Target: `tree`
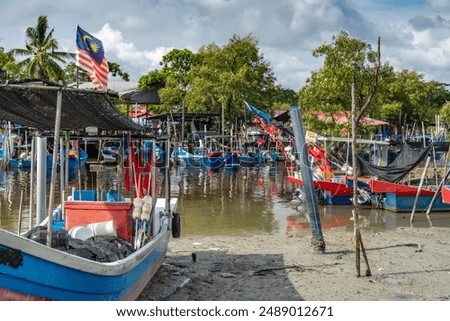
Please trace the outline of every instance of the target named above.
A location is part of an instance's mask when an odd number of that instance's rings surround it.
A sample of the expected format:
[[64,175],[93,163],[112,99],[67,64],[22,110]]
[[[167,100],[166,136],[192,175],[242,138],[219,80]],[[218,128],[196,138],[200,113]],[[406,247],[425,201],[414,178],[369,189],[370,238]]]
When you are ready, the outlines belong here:
[[156,83],[161,83],[162,87],[159,91],[162,103],[160,110],[168,111],[173,110],[181,111],[184,102],[187,112],[207,112],[220,113],[223,108],[228,125],[233,125],[240,115],[244,100],[250,101],[266,110],[270,109],[274,97],[277,92],[274,82],[275,78],[270,66],[259,52],[256,39],[250,35],[243,38],[234,35],[226,46],[220,47],[213,43],[202,46],[196,54],[186,49],[182,50],[175,49],[164,56],[160,64],[164,67],[159,71],[155,70],[140,78],[140,87],[152,86]]
[[450,93],[446,88],[445,84],[434,81],[426,82],[423,75],[416,72],[405,69],[397,72],[390,70],[390,72],[382,71],[382,78],[377,95],[373,104],[371,116],[381,118],[393,125],[395,124],[398,128],[411,126],[415,123],[422,123],[426,126],[434,124],[435,119],[435,115],[439,114],[440,110],[450,98]]
[[[369,94],[372,78],[371,69],[376,57],[376,53],[372,50],[371,45],[358,39],[350,37],[347,31],[342,31],[340,34],[333,36],[331,45],[326,43],[321,45],[313,51],[313,57],[324,57],[324,62],[323,67],[318,70],[313,72],[306,85],[298,92],[299,100],[299,105],[305,110],[319,110],[332,114],[341,111],[350,111],[352,102],[351,89],[352,83],[356,83],[356,92],[359,105],[365,100],[361,99]],[[361,105],[357,106],[361,109]]]
[[180,111],[184,102],[186,94],[189,89],[190,83],[190,71],[195,64],[197,59],[196,55],[187,49],[174,49],[162,57],[162,61],[160,63],[163,69],[150,71],[147,75],[143,76],[139,79],[139,88],[144,89],[155,87],[160,88],[159,93],[162,102],[161,106],[154,107],[154,110],[160,112],[168,112],[174,109]]
[[14,63],[14,58],[9,54],[4,52],[4,50],[1,46],[0,48],[0,80],[4,80],[7,79],[8,76],[7,71],[7,65],[13,63]]
[[127,81],[129,81],[129,74],[121,70],[120,65],[114,62],[108,62],[109,73],[114,77],[118,76],[122,78],[122,80]]
[[214,44],[210,44],[201,48],[198,53],[200,61],[191,69],[191,76],[190,89],[187,94],[188,109],[217,112],[224,110],[229,129],[239,117],[243,107],[244,99],[268,111],[275,92],[275,78],[269,64],[259,52],[258,44],[255,38],[250,35],[243,38],[234,35],[226,45],[221,48]]
[[276,85],[274,89],[274,95],[273,99],[274,101],[272,105],[271,109],[274,110],[278,109],[289,110],[290,106],[295,105],[297,104],[298,100],[297,94],[294,90],[290,89],[284,88],[280,85]]
[[40,16],[36,27],[28,27],[26,30],[26,36],[27,40],[25,49],[13,49],[9,52],[14,56],[29,56],[16,64],[20,71],[21,70],[26,77],[35,78],[42,80],[49,80],[54,82],[63,81],[65,80],[64,71],[60,64],[61,63],[65,64],[67,59],[71,59],[75,58],[75,54],[66,52],[57,51],[58,47],[58,42],[53,36],[54,29],[49,30],[48,22],[46,16]]
[[[84,70],[76,66],[75,62],[69,62],[64,69],[65,79],[66,83],[74,83],[78,81],[79,83],[86,82],[90,82],[91,80],[87,72]],[[119,76],[125,81],[129,81],[129,74],[121,70],[120,65],[114,62],[108,62],[109,71],[113,77]],[[78,76],[77,74],[78,71]]]

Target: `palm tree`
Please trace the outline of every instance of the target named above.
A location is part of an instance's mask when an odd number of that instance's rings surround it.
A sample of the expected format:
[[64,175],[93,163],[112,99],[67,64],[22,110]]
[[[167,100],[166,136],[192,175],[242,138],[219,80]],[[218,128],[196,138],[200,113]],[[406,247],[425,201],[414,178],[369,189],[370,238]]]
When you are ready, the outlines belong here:
[[28,56],[27,58],[17,63],[17,65],[26,77],[35,78],[42,80],[50,80],[56,82],[64,79],[64,71],[59,63],[65,64],[67,59],[71,59],[75,58],[75,53],[70,53],[57,51],[58,47],[58,42],[53,37],[54,28],[49,31],[47,16],[40,16],[36,27],[28,27],[26,31],[26,36],[27,40],[26,45],[26,49],[13,49],[9,52],[14,56]]

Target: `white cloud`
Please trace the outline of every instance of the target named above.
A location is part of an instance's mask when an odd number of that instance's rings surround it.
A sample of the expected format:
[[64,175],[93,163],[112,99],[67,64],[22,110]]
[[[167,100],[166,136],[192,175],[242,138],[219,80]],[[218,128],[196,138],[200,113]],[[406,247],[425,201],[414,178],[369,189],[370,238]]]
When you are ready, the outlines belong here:
[[195,52],[202,46],[213,42],[220,46],[225,45],[234,34],[243,37],[251,33],[258,41],[261,52],[272,66],[278,83],[295,90],[304,85],[311,72],[321,67],[323,61],[312,57],[311,52],[324,42],[331,43],[333,36],[346,29],[351,35],[375,46],[377,37],[381,35],[382,53],[394,67],[420,71],[441,81],[449,81],[449,73],[442,66],[448,66],[448,47],[450,31],[450,0],[436,0],[407,2],[403,0],[372,1],[368,0],[210,0],[153,0],[149,1],[121,0],[80,0],[76,2],[43,0],[37,1],[14,0],[2,2],[2,10],[0,14],[0,45],[6,49],[23,47],[25,42],[25,29],[29,26],[35,26],[39,15],[47,15],[50,26],[55,28],[55,35],[64,51],[75,52],[75,28],[78,23],[87,31],[97,36],[103,41],[108,59],[117,63],[135,80],[149,71],[158,68],[161,57],[173,48],[187,48]]
[[174,48],[158,47],[151,50],[141,50],[133,43],[125,40],[121,31],[113,29],[108,23],[103,25],[100,31],[93,35],[102,40],[106,52],[117,58],[120,64],[124,62],[129,65],[135,68],[140,68],[142,71],[140,75],[146,74],[149,70],[159,69],[159,63],[164,55]]

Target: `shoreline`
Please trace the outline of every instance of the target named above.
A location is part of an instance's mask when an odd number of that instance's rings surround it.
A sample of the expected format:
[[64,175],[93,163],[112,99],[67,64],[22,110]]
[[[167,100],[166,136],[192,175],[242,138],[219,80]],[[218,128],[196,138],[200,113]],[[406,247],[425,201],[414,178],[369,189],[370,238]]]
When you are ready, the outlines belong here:
[[305,233],[287,237],[276,235],[231,236],[217,236],[181,237],[170,241],[165,262],[139,296],[138,301],[324,301],[450,301],[450,289],[447,284],[450,277],[450,228],[412,228],[397,229],[380,233],[361,230],[372,276],[365,276],[367,268],[361,254],[361,276],[357,278],[353,236],[353,232],[342,228],[328,230],[324,233],[325,251],[322,255],[314,252],[310,235]]

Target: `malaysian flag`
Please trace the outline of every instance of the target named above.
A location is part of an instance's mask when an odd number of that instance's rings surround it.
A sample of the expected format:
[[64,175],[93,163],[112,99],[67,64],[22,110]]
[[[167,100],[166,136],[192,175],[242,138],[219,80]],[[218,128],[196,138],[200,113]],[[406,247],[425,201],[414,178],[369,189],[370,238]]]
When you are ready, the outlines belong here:
[[108,84],[108,76],[109,70],[107,61],[105,56],[102,42],[79,27],[77,25],[77,34],[76,41],[77,45],[76,60],[76,65],[87,71],[96,89],[100,90],[102,89],[106,89]]

